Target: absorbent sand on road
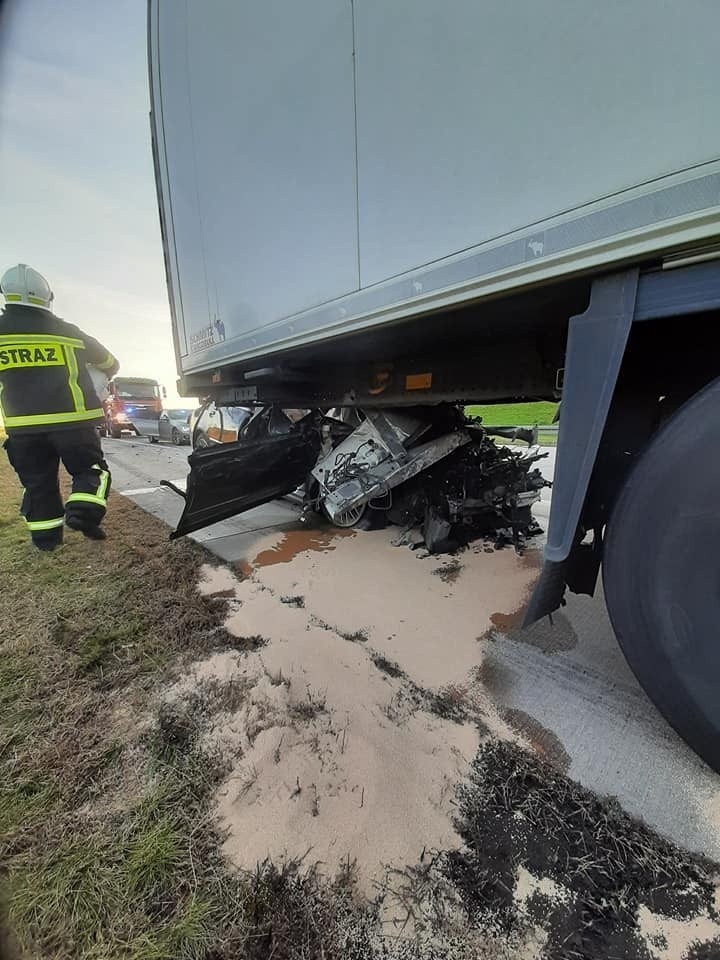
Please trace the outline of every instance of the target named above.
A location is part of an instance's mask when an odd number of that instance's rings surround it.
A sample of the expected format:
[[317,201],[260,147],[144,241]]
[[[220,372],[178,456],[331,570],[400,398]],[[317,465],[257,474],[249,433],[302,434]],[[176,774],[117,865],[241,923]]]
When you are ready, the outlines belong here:
[[390,937],[425,937],[436,928],[433,911],[440,910],[444,932],[458,924],[466,950],[474,928],[498,951],[477,956],[559,957],[569,935],[584,958],[605,958],[617,946],[627,958],[690,958],[698,944],[712,944],[720,935],[716,868],[693,859],[571,781],[550,762],[554,753],[493,705],[483,665],[498,625],[512,625],[536,576],[539,557],[535,551],[493,550],[480,543],[455,557],[425,557],[394,545],[392,530],[363,533],[294,529],[267,535],[236,568],[205,566],[199,592],[228,605],[225,627],[238,644],[197,661],[167,694],[168,702],[222,690],[228,708],[213,713],[203,735],[203,749],[222,755],[229,771],[216,791],[213,813],[224,839],[223,851],[234,867],[251,871],[264,862],[286,863],[333,878],[352,878],[357,892],[378,905],[380,925]]
[[[713,956],[720,927],[716,867],[673,845],[623,813],[619,806],[576,784],[563,773],[582,779],[581,749],[561,721],[563,708],[597,731],[596,696],[621,718],[641,697],[624,672],[608,668],[595,685],[577,685],[596,662],[582,645],[597,624],[575,617],[572,606],[550,627],[519,634],[517,611],[534,577],[540,554],[532,549],[522,558],[480,543],[454,557],[425,557],[392,543],[394,534],[304,528],[274,508],[249,522],[252,535],[238,535],[221,524],[216,551],[238,565],[203,567],[199,600],[218,613],[218,631],[192,657],[172,665],[141,728],[152,749],[185,765],[190,757],[208,781],[206,824],[223,846],[233,883],[240,889],[274,890],[263,918],[248,936],[267,922],[289,955],[323,910],[313,955],[421,958],[604,958],[692,957]],[[699,790],[697,779],[689,781],[708,819],[714,819],[716,792]],[[536,700],[523,701],[522,691],[549,671],[562,682],[539,684]],[[341,886],[312,881],[316,864],[322,878],[341,873]],[[268,852],[278,864],[254,868]],[[683,834],[675,818],[665,835]],[[619,744],[610,738],[604,749],[612,754]],[[673,767],[663,772],[670,790]],[[268,535],[268,524],[284,524]]]
[[[227,571],[209,570],[200,590],[225,596],[235,591],[225,629],[257,649],[233,663],[222,657],[215,662],[218,681],[234,677],[249,690],[241,709],[216,721],[214,734],[227,750],[236,739],[237,763],[217,794],[217,817],[227,833],[226,853],[238,866],[253,867],[258,861],[306,858],[333,875],[350,863],[366,894],[383,881],[386,870],[417,862],[427,848],[449,849],[458,843],[452,822],[454,790],[488,729],[506,737],[517,737],[494,711],[476,671],[482,662],[484,638],[495,614],[511,615],[535,577],[535,562],[510,550],[485,553],[482,547],[466,551],[445,576],[447,561],[432,557],[421,560],[410,549],[394,547],[389,530],[352,536],[302,530],[270,536],[244,564],[244,578],[233,581]],[[478,583],[484,583],[485,606],[477,603]]]

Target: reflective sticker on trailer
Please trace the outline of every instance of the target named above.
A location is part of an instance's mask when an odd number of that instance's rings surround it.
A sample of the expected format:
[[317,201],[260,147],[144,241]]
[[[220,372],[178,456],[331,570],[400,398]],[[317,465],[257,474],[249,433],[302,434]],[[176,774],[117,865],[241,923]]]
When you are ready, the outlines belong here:
[[405,387],[406,391],[421,390],[426,390],[432,388],[432,372],[426,373],[407,375],[405,379]]
[[65,366],[65,359],[61,343],[49,342],[17,343],[3,343],[0,347],[0,371],[19,368],[28,368],[54,366]]

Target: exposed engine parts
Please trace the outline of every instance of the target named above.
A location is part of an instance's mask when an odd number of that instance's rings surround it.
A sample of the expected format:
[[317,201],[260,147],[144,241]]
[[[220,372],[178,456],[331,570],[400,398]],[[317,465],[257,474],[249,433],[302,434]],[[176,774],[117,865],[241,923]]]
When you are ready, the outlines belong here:
[[[483,535],[493,535],[517,544],[540,531],[530,511],[547,482],[534,464],[543,456],[497,446],[481,423],[467,418],[461,408],[447,405],[408,411],[365,411],[363,422],[348,436],[346,423],[326,418],[323,425],[325,455],[318,460],[306,489],[306,511],[313,509],[324,513],[339,526],[352,526],[364,520],[375,525],[385,520],[404,527],[419,526],[429,552],[446,552]],[[497,432],[515,441],[535,442],[535,432],[519,428]]]

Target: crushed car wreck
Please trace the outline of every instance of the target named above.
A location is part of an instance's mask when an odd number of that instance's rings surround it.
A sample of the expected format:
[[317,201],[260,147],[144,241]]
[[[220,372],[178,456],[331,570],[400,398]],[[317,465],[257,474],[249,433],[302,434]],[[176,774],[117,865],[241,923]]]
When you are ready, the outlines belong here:
[[539,531],[530,511],[547,482],[534,464],[544,455],[497,446],[490,433],[534,445],[534,431],[485,428],[480,421],[466,417],[461,406],[443,404],[425,407],[324,412],[312,409],[299,419],[295,410],[290,417],[278,407],[258,408],[242,429],[236,442],[195,450],[191,456],[184,511],[172,538],[179,537],[302,488],[304,519],[312,512],[324,514],[336,526],[351,527],[365,521],[374,525],[390,522],[407,528],[419,526],[429,552],[446,552],[482,535],[497,533],[518,545]]

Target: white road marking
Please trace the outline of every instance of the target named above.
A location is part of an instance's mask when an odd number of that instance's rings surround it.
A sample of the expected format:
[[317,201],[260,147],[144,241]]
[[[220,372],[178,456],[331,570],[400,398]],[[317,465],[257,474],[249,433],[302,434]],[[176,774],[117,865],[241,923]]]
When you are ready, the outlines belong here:
[[[174,493],[176,492],[165,486],[156,485],[148,487],[120,490],[116,491],[126,496],[131,496],[161,492],[167,492]],[[171,481],[176,486],[182,490],[186,490],[186,477]]]

